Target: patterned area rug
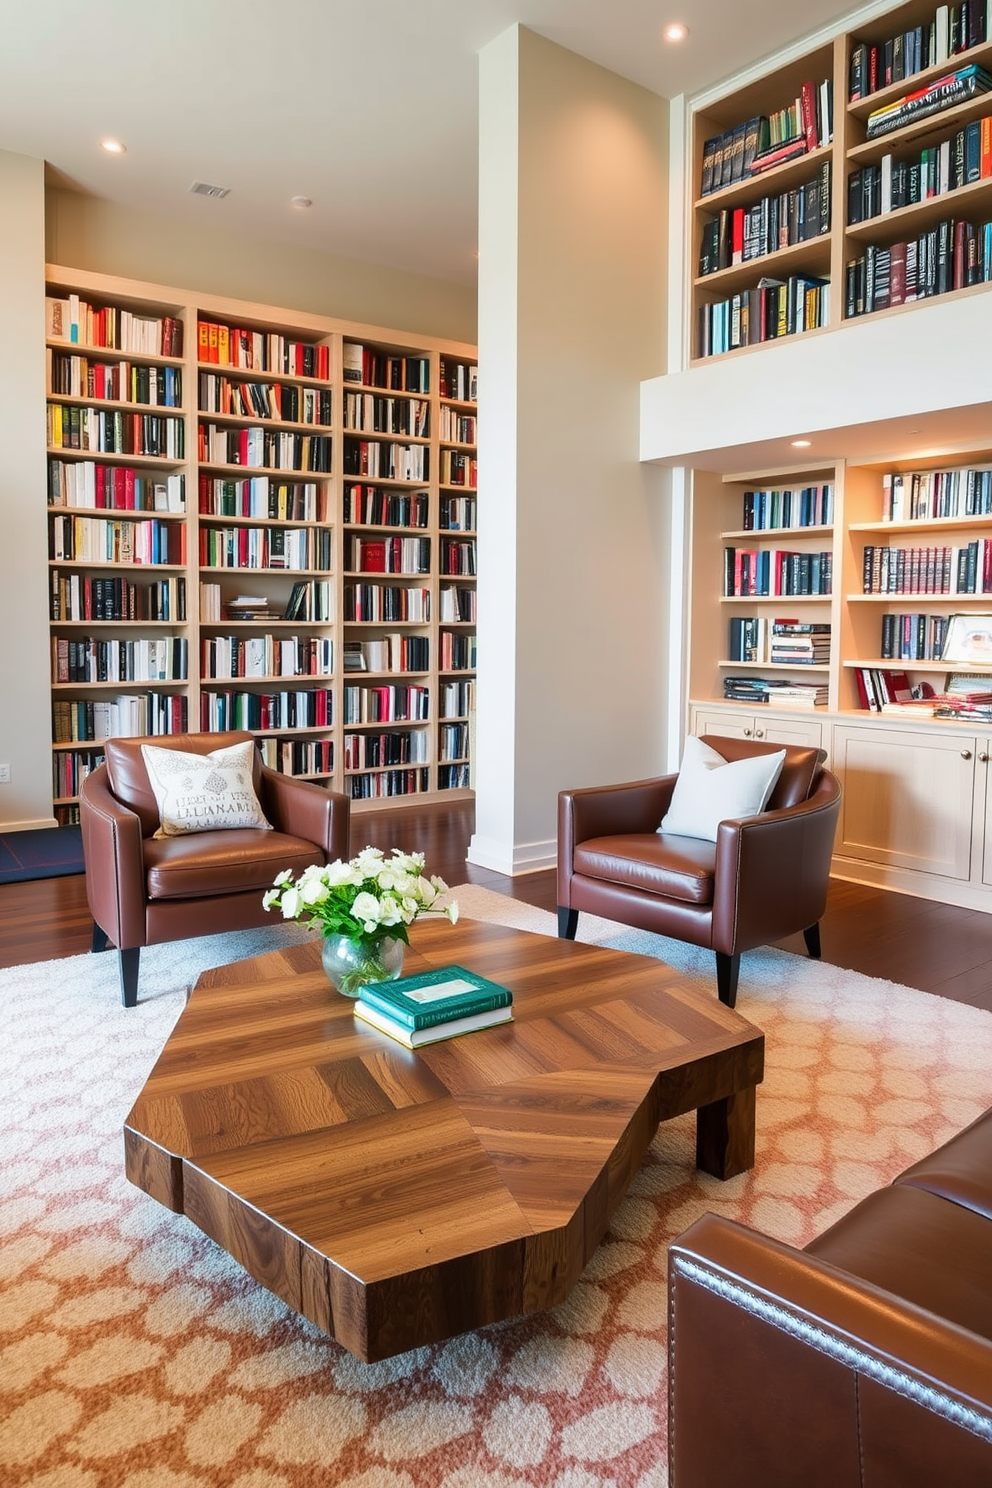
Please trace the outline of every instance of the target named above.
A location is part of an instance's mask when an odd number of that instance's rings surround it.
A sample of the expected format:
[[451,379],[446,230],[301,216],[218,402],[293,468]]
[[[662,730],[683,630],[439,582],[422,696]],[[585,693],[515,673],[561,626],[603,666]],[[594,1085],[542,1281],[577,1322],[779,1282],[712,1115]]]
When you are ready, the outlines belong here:
[[[258,1285],[195,1228],[127,1184],[122,1171],[121,1125],[200,971],[300,936],[294,926],[212,938],[144,951],[139,1007],[121,1009],[113,952],[0,972],[6,1026],[0,1061],[3,1191],[0,1290],[0,1482],[7,1488],[481,1488],[661,1488],[666,1482],[666,1255],[668,1242],[708,1208],[801,1245],[870,1191],[992,1104],[992,1014],[772,950],[743,957],[738,1009],[767,1032],[767,1077],[758,1094],[758,1158],[754,1171],[724,1184],[694,1171],[692,1117],[664,1127],[607,1236],[565,1305],[371,1366],[359,1363]],[[687,947],[582,916],[580,937],[663,957],[712,992],[712,957]],[[470,885],[456,891],[464,915],[554,934],[552,916]]]

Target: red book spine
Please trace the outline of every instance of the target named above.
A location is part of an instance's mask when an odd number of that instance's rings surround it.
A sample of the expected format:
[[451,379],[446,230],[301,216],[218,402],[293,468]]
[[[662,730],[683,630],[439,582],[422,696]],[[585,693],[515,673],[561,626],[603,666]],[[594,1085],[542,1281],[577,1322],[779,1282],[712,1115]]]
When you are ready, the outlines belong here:
[[818,145],[816,98],[812,80],[802,83],[801,95],[802,119],[808,151],[814,151]]
[[953,273],[953,286],[955,290],[963,288],[967,281],[967,223],[963,220],[957,220],[954,224]]
[[733,210],[731,222],[731,263],[735,265],[743,262],[744,230],[745,213],[743,207]]

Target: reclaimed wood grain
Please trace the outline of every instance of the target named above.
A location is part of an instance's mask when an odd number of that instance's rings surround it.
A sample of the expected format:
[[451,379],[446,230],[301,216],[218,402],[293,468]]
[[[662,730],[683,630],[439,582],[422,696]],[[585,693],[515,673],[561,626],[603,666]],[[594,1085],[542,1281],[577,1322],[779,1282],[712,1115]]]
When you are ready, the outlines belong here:
[[404,970],[411,973],[456,962],[512,989],[514,1022],[411,1051],[353,1017],[353,1004],[332,992],[320,967],[318,942],[279,950],[203,974],[128,1118],[125,1133],[126,1169],[131,1181],[199,1226],[262,1283],[365,1361],[372,1361],[564,1300],[599,1243],[663,1119],[698,1110],[697,1161],[709,1172],[728,1178],[754,1163],[754,1088],[763,1075],[763,1034],[718,1000],[683,984],[673,970],[656,960],[478,922],[416,924]]

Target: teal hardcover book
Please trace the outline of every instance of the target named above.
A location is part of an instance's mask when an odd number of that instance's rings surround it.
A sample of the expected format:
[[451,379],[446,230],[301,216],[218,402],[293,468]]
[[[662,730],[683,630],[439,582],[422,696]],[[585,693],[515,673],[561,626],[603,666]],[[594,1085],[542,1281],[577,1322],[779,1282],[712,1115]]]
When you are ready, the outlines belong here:
[[366,984],[359,989],[359,1000],[386,1013],[395,1020],[414,1030],[429,1028],[479,1013],[512,1006],[511,991],[458,965],[448,965],[428,972],[391,981]]

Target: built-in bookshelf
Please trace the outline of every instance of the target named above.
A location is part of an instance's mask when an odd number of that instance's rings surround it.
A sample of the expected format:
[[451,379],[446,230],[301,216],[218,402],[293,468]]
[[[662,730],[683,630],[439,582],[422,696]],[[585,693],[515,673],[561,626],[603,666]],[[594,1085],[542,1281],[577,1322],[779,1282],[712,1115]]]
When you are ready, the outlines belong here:
[[[853,463],[723,477],[696,471],[694,483],[691,693],[695,703],[734,699],[727,680],[740,672],[775,678],[790,686],[816,675],[827,690],[821,702],[833,713],[863,713],[869,706],[858,688],[857,672],[868,669],[906,673],[912,685],[941,692],[950,674],[989,676],[992,654],[969,660],[956,650],[951,661],[944,649],[952,616],[992,615],[992,447],[949,459]],[[969,644],[978,648],[985,619],[977,619]],[[926,697],[915,699],[914,717],[925,716]],[[890,707],[890,716],[910,716]]]
[[912,0],[695,112],[693,125],[690,361],[751,349],[787,335],[808,334],[868,315],[898,311],[936,295],[976,293],[992,279],[992,5],[934,6],[930,0]]
[[248,728],[272,767],[324,783],[362,803],[469,790],[475,677],[476,461],[477,368],[474,348],[263,306],[223,300],[51,267],[48,272],[49,584],[52,641],[54,797],[59,820],[73,819],[80,780],[100,760],[107,735]]
[[[974,907],[988,908],[992,872],[992,444],[940,457],[854,462],[722,476],[697,470],[693,475],[688,727],[695,733],[722,733],[823,748],[845,786],[834,868],[840,875]],[[787,593],[785,552],[798,571],[828,568],[824,593],[813,582]]]

